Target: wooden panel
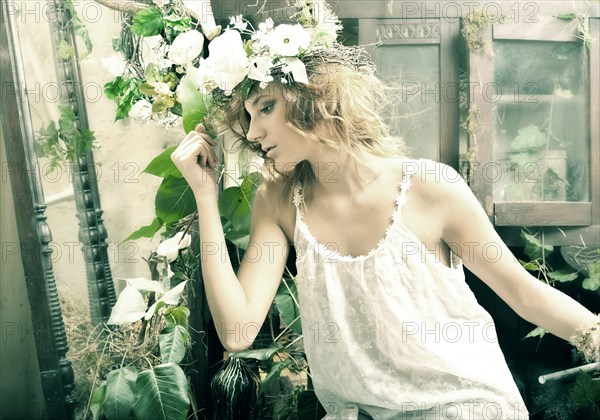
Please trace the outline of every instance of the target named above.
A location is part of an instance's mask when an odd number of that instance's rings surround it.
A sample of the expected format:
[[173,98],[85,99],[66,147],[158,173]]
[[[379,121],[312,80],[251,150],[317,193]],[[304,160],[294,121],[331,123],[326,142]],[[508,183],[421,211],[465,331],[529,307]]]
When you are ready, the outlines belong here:
[[595,225],[600,225],[600,49],[598,45],[600,34],[600,20],[596,19],[590,19],[590,31],[592,36],[595,40],[592,45],[589,51],[590,58],[589,62],[590,80],[590,137],[591,135],[590,154],[591,197],[592,205],[592,223]]
[[458,42],[460,35],[460,30],[458,22],[454,23],[442,21],[441,26],[440,63],[441,70],[440,75],[441,92],[440,93],[441,100],[440,119],[440,143],[439,160],[457,170],[459,169],[459,90],[458,69],[459,65],[458,60]]
[[[483,171],[487,163],[493,161],[494,115],[494,103],[490,101],[485,91],[488,87],[493,85],[493,67],[492,58],[487,54],[469,53],[469,102],[471,109],[470,118],[476,128],[469,136],[469,151],[473,156],[473,165],[470,182],[471,188],[488,215],[491,219],[493,212],[493,183],[488,180]],[[490,44],[492,30],[490,26],[484,30],[483,36]]]
[[589,226],[592,220],[591,215],[591,203],[567,202],[549,202],[529,203],[503,202],[494,204],[494,224],[497,226]]
[[567,41],[574,42],[578,40],[577,36],[578,32],[578,23],[576,19],[568,20],[564,20],[549,16],[540,16],[535,23],[512,22],[503,24],[493,24],[493,36],[494,40],[506,39],[507,40],[528,40],[551,41]]

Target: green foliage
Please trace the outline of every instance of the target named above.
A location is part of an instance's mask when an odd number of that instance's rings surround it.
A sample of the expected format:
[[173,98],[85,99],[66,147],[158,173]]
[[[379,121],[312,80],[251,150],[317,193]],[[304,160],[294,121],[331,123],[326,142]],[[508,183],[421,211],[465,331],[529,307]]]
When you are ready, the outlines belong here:
[[511,143],[510,146],[513,150],[520,151],[536,152],[548,142],[548,135],[540,130],[540,128],[536,125],[532,124],[524,128],[518,130],[518,134]]
[[145,237],[152,238],[164,225],[163,221],[159,218],[155,217],[151,224],[140,228],[133,232],[120,243],[122,243],[127,241],[139,239]]
[[133,77],[129,78],[124,78],[120,76],[117,76],[114,81],[106,83],[104,86],[104,92],[107,98],[114,101],[117,105],[115,120],[116,121],[127,118],[132,107],[138,100],[142,98],[142,94],[139,90],[141,79]]
[[196,209],[195,197],[189,186],[184,178],[180,177],[166,176],[160,185],[155,199],[155,209],[156,215],[164,224],[168,225],[174,223],[187,216],[193,213]]
[[583,288],[591,291],[595,291],[600,289],[600,259],[594,263],[587,265],[586,272],[587,270],[587,275],[582,284]]
[[78,121],[71,107],[65,105],[60,107],[61,116],[58,123],[58,128],[54,121],[51,121],[47,128],[41,128],[35,140],[35,149],[37,157],[46,157],[51,160],[47,171],[52,171],[58,167],[63,166],[66,161],[74,161],[78,156],[83,154],[89,150],[96,148],[95,137],[92,131],[88,130],[79,131],[78,126]]
[[533,235],[526,232],[523,229],[521,232],[521,236],[525,241],[525,252],[528,257],[532,260],[538,260],[543,258],[553,252],[554,248],[552,245],[548,245],[541,242]]
[[183,17],[173,13],[162,17],[164,21],[165,27],[165,38],[168,43],[172,43],[175,38],[181,33],[185,32],[191,29],[191,19],[188,17]]
[[70,12],[71,20],[66,25],[72,25],[73,29],[75,35],[80,37],[83,41],[86,48],[88,54],[92,52],[93,46],[86,27],[82,20],[79,17],[74,8],[71,0],[65,0],[62,6]]
[[106,382],[106,392],[104,400],[102,403],[102,411],[108,420],[116,420],[130,417],[131,408],[135,401],[135,386],[138,375],[137,369],[133,366],[127,366],[120,369],[114,370],[108,374]]
[[262,175],[256,171],[245,176],[240,186],[230,187],[222,191],[219,195],[218,202],[220,213],[225,220],[224,226],[225,234],[225,238],[237,244],[243,248],[247,245],[247,238],[250,232],[251,212],[251,208],[253,200],[259,185],[262,180]]
[[168,176],[178,177],[182,177],[182,175],[178,168],[174,164],[170,157],[173,152],[176,148],[176,146],[171,146],[173,147],[168,148],[161,153],[152,160],[143,171],[143,172],[160,177],[164,178]]
[[299,309],[297,304],[298,300],[296,282],[282,279],[275,297],[275,302],[281,318],[283,322],[291,328],[296,334],[302,334],[302,331],[300,319]]
[[179,364],[185,356],[188,344],[190,340],[190,335],[185,327],[175,324],[170,324],[162,330],[159,338],[161,357],[166,362]]
[[182,105],[183,125],[185,133],[188,133],[194,129],[199,123],[203,121],[208,114],[213,111],[214,106],[210,96],[203,95],[198,88],[198,86],[194,76],[195,71],[189,69],[188,76],[181,79],[180,90],[178,98]]
[[181,367],[174,363],[167,363],[157,366],[152,369],[141,372],[138,376],[136,384],[136,400],[133,408],[136,419],[177,420],[182,420],[186,418],[190,403],[188,395],[188,384],[186,376]]
[[131,26],[131,32],[136,35],[149,37],[150,36],[159,35],[165,27],[165,20],[161,11],[158,8],[152,7],[140,11],[135,14],[133,18],[133,22]]
[[575,384],[570,393],[572,400],[579,406],[588,406],[591,404],[595,404],[597,411],[600,407],[600,380],[593,380],[590,375],[580,371],[577,375]]

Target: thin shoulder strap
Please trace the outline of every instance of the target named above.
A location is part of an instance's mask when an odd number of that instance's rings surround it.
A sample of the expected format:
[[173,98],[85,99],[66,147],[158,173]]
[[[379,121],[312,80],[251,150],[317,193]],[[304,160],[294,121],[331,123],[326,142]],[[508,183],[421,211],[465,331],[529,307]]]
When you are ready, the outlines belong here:
[[300,206],[302,201],[301,186],[298,182],[294,187],[292,200],[295,207],[298,212],[300,210]]

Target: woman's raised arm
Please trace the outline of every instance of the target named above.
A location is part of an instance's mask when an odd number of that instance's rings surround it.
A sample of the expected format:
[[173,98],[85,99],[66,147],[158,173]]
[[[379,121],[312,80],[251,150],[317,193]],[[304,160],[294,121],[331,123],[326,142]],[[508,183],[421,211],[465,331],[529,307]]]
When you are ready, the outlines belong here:
[[277,222],[273,206],[268,204],[267,189],[262,185],[255,197],[252,214],[252,224],[249,248],[245,255],[237,276],[232,267],[225,242],[218,206],[213,170],[216,160],[210,147],[215,144],[200,125],[194,132],[190,132],[170,157],[180,170],[194,193],[198,210],[201,264],[204,284],[208,303],[219,338],[227,351],[240,351],[251,345],[264,321],[281,279],[288,253],[287,240]]

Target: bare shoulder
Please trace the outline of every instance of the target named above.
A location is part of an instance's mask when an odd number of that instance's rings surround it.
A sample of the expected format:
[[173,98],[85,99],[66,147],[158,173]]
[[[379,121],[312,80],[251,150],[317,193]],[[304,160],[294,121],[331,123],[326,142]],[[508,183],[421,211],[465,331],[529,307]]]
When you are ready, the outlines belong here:
[[410,161],[403,163],[403,172],[411,172],[411,193],[418,196],[421,201],[425,204],[432,205],[442,205],[447,204],[455,198],[457,194],[461,195],[465,193],[465,190],[470,191],[466,183],[458,172],[450,166],[443,163],[425,159]]
[[264,220],[267,219],[277,224],[287,236],[288,240],[292,241],[295,221],[295,210],[292,200],[293,193],[286,194],[287,185],[283,179],[278,178],[276,179],[265,179],[258,188],[254,201],[253,210],[253,217],[257,216]]

